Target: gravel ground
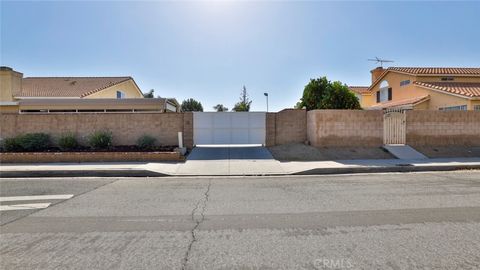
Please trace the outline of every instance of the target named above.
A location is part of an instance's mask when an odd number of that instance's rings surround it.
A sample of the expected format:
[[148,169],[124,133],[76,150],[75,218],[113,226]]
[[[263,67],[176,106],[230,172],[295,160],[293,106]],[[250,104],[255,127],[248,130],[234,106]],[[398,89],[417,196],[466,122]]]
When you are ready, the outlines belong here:
[[380,147],[315,147],[303,144],[288,144],[284,145],[274,146],[268,148],[274,157],[276,159],[282,161],[313,161],[336,160],[365,159],[391,159],[396,158]]

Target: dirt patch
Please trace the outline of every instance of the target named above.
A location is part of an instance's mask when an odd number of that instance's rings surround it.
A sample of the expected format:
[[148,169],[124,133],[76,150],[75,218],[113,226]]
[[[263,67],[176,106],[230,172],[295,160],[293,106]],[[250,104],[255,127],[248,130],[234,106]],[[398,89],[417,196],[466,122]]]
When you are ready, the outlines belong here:
[[396,158],[380,147],[315,147],[303,144],[288,144],[284,145],[274,146],[268,148],[274,157],[276,159],[282,161],[313,161],[336,160],[365,159],[391,159]]
[[430,158],[445,158],[466,157],[480,157],[480,146],[415,146],[414,148],[426,156]]

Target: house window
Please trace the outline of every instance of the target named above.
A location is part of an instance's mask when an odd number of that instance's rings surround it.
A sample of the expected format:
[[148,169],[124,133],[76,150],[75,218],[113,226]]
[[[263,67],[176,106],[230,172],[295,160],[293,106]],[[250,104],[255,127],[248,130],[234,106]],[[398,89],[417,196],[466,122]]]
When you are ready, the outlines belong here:
[[444,81],[453,81],[454,79],[454,77],[442,77],[441,80]]
[[460,105],[458,106],[451,106],[445,107],[441,107],[438,109],[444,111],[461,110],[467,110],[467,105]]
[[125,93],[121,91],[117,91],[116,94],[117,99],[120,99],[125,98]]
[[400,86],[405,86],[410,84],[410,80],[404,80],[400,82]]
[[479,111],[480,111],[480,105],[474,105],[474,110]]
[[377,102],[382,102],[390,100],[389,97],[391,97],[391,93],[389,96],[391,89],[389,86],[387,81],[382,81],[380,85],[379,97],[377,91]]
[[388,88],[388,99],[389,101],[392,100],[392,88]]
[[380,103],[380,91],[377,91],[376,94],[376,102],[379,103]]

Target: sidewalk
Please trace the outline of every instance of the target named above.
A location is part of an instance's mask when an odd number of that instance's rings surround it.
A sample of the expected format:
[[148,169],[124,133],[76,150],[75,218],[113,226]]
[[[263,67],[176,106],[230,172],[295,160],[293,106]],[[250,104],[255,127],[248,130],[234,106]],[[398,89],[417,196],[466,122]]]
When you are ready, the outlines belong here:
[[82,176],[111,177],[132,177],[185,176],[218,176],[271,175],[306,175],[329,174],[360,173],[389,172],[430,171],[443,171],[469,169],[480,169],[480,158],[443,158],[441,159],[404,160],[399,159],[319,161],[303,162],[282,162],[275,160],[193,160],[185,162],[142,163],[85,163],[67,164],[63,163],[47,164],[0,164],[0,177],[78,177]]

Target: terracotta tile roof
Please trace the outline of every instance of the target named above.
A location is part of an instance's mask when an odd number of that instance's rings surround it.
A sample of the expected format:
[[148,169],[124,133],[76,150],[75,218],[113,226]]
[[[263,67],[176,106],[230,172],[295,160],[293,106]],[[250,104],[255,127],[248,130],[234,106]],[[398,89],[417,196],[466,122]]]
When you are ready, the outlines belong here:
[[78,97],[76,98],[84,97],[109,87],[131,79],[131,77],[27,77],[22,79],[22,89],[20,93],[14,93],[14,96],[19,97]]
[[451,82],[421,82],[415,81],[414,84],[431,89],[435,90],[439,90],[451,93],[465,96],[470,97],[480,97],[480,83],[473,83]]
[[417,75],[424,76],[428,75],[437,76],[435,75],[442,76],[447,76],[451,75],[456,76],[480,76],[480,68],[473,68],[439,67],[390,67],[385,69],[371,85],[369,88],[370,92],[374,87],[374,86],[382,80],[387,73],[391,71],[396,72],[400,72],[409,74],[417,76]]
[[380,109],[405,106],[415,105],[421,103],[430,99],[430,95],[425,95],[423,96],[413,98],[400,100],[396,101],[390,101],[382,103],[377,104],[370,107],[367,109]]
[[445,67],[390,67],[386,70],[402,72],[414,75],[471,75],[480,76],[480,68],[465,68]]
[[348,86],[349,90],[351,90],[353,92],[360,94],[370,93],[369,88],[368,86]]

